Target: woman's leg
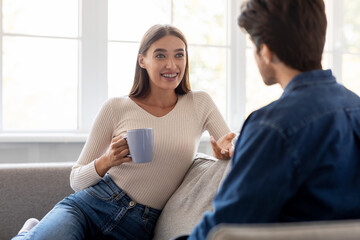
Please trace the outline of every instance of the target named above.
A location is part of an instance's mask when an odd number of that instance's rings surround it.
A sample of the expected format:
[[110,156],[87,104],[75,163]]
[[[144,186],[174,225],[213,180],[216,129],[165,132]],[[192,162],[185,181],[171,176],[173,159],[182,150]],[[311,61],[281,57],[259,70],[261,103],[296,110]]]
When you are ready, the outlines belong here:
[[153,231],[156,222],[161,211],[147,207],[141,204],[136,203],[112,181],[109,175],[106,175],[99,183],[86,189],[71,195],[56,205],[53,210],[46,215],[29,233],[24,236],[18,236],[12,240],[32,239],[41,240],[71,240],[90,239],[94,238],[101,239],[152,239]]
[[11,240],[23,240],[27,239],[46,240],[52,239],[53,240],[73,240],[88,239],[88,234],[91,234],[92,232],[89,227],[88,223],[87,218],[80,209],[73,201],[67,198],[57,204],[40,222],[27,233],[21,233],[17,236]]

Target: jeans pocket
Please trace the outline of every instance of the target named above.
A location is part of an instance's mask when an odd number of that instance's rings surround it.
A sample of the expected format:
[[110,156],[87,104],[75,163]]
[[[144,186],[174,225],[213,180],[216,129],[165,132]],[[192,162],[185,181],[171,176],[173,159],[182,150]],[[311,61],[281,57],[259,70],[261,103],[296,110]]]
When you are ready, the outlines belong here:
[[100,181],[100,182],[96,184],[85,189],[86,193],[87,193],[93,197],[102,201],[107,201],[105,202],[112,201],[116,195],[115,193],[109,185],[103,180]]

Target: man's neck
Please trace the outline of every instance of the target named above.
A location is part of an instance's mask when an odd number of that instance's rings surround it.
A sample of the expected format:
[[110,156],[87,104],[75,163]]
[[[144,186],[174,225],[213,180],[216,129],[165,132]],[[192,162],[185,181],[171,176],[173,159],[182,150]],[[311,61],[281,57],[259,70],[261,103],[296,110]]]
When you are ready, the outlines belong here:
[[276,67],[275,66],[276,75],[278,82],[281,86],[283,90],[284,90],[290,81],[297,75],[301,73],[301,71],[291,68],[282,63],[278,63]]

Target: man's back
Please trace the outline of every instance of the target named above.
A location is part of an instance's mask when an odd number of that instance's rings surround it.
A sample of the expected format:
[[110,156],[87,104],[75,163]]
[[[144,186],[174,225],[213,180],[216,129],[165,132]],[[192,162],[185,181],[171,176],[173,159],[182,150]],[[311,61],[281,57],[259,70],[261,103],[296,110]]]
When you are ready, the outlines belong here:
[[[279,149],[271,148],[267,154],[268,158],[262,160],[270,162],[266,164],[277,164],[279,153],[272,157],[272,152],[281,151],[284,158],[284,162],[287,166],[287,172],[292,175],[287,179],[292,182],[285,191],[289,194],[284,201],[284,205],[279,209],[278,216],[267,221],[298,221],[332,219],[360,218],[360,196],[358,191],[360,187],[360,98],[336,82],[331,75],[331,71],[313,71],[298,75],[292,80],[285,90],[281,98],[268,106],[254,113],[249,119],[244,129],[245,136],[249,127],[250,131],[259,131],[260,126],[268,125],[263,129],[269,134],[274,131],[281,135],[283,145]],[[277,141],[275,137],[272,142]]]
[[299,74],[289,83],[280,99],[261,109],[251,114],[245,122],[235,147],[231,170],[221,186],[214,200],[214,212],[207,212],[198,226],[194,230],[189,239],[202,239],[212,227],[222,223],[261,223],[307,221],[360,218],[360,98],[336,82],[330,71],[317,70]]

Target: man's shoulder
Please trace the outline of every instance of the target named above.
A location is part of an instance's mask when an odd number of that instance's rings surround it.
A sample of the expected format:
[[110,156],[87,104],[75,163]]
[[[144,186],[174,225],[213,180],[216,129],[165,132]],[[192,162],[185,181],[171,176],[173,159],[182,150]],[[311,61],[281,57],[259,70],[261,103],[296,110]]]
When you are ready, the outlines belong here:
[[313,99],[305,98],[301,94],[284,96],[283,96],[277,100],[255,111],[248,116],[247,124],[255,125],[257,128],[262,127],[269,127],[281,132],[285,133],[290,132],[294,132],[295,129],[299,129],[311,120],[314,120],[314,116],[317,114],[321,107],[313,104]]
[[312,125],[312,126],[325,124],[327,122],[334,121],[335,118],[344,117],[345,119],[345,109],[354,108],[360,108],[360,100],[355,99],[354,97],[350,98],[347,97],[348,93],[336,93],[332,95],[330,94],[325,95],[318,91],[299,91],[282,96],[281,98],[258,110],[253,112],[249,117],[248,124],[255,124],[265,126],[270,126],[281,131],[288,134],[292,134],[308,126]]
[[251,113],[248,118],[248,122],[260,124],[270,125],[283,126],[287,125],[288,121],[296,114],[297,104],[289,104],[288,102],[284,101],[285,100],[281,98],[277,100],[276,100],[265,106]]

